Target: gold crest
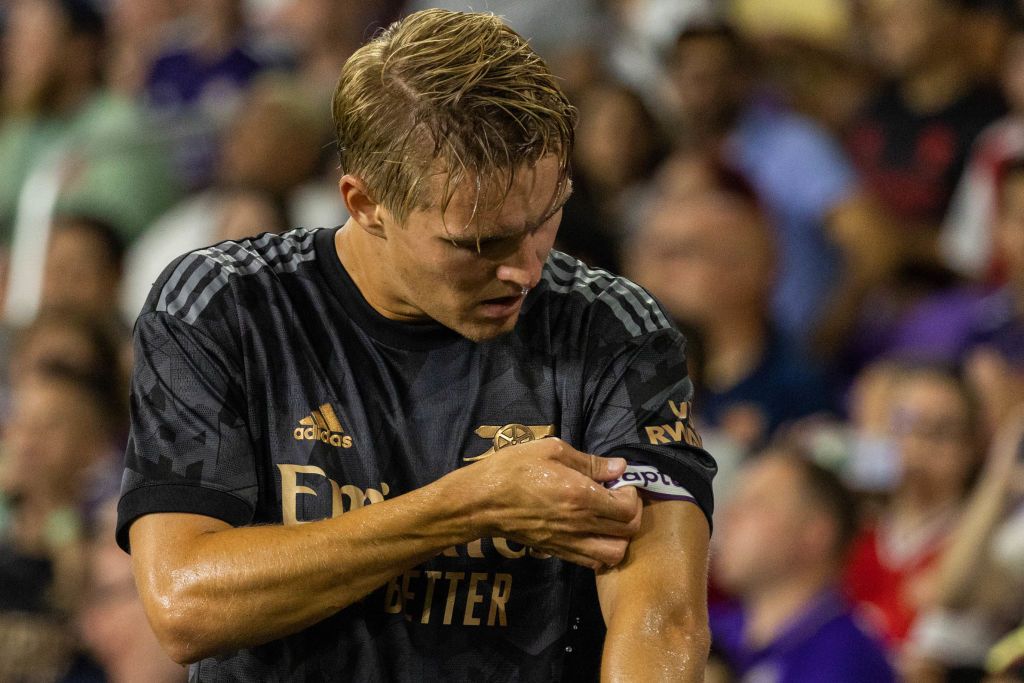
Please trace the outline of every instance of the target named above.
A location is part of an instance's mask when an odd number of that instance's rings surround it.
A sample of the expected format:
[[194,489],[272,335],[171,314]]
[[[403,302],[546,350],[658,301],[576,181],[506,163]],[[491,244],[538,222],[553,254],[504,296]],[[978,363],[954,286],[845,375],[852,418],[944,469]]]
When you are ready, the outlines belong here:
[[525,425],[518,423],[510,423],[502,426],[492,425],[482,425],[473,432],[479,437],[491,440],[493,446],[485,452],[477,456],[464,458],[468,463],[486,458],[502,448],[517,445],[550,436],[554,434],[554,425]]

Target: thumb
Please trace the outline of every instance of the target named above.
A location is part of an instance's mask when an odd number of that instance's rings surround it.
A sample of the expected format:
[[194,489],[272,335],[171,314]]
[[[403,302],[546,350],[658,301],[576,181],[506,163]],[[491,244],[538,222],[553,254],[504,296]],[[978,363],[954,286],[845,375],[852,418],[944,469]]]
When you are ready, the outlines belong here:
[[608,458],[580,452],[570,447],[563,450],[560,459],[564,464],[597,482],[605,482],[613,480],[619,477],[624,473],[627,463],[623,458],[615,457]]

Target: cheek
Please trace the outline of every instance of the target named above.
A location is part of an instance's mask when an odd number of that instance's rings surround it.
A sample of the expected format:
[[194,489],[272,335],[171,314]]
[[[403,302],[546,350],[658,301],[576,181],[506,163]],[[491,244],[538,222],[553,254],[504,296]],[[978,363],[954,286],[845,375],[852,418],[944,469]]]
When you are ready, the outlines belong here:
[[952,485],[965,481],[970,469],[970,463],[965,455],[967,446],[947,444],[935,449],[934,466],[935,476]]

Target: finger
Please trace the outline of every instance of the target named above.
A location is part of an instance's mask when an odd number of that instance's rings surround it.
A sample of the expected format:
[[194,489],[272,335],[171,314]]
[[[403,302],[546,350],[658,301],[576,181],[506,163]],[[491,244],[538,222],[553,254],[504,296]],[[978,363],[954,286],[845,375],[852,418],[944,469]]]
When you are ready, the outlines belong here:
[[602,568],[613,567],[619,564],[624,557],[628,546],[628,539],[591,535],[584,535],[570,540],[569,550],[599,563]]
[[582,535],[576,536],[570,536],[553,537],[546,546],[533,546],[536,548],[560,558],[598,571],[612,567],[620,563],[624,557],[629,541],[607,537]]
[[635,487],[629,486],[614,490],[610,490],[596,484],[588,486],[580,505],[594,516],[621,522],[630,522],[637,515],[638,509],[642,504]]
[[636,514],[628,521],[615,520],[602,517],[590,517],[578,530],[583,533],[631,539],[639,531],[642,520],[642,504],[637,506]]
[[561,447],[556,454],[557,459],[562,463],[586,476],[595,482],[604,482],[614,480],[623,474],[626,468],[626,461],[622,458],[608,458],[580,452],[562,441]]

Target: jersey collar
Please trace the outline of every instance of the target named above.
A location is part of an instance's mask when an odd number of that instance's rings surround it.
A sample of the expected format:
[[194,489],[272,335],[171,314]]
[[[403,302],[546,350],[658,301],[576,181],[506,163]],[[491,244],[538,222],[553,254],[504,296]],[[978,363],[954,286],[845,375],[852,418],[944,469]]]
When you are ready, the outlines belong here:
[[369,304],[337,256],[335,245],[335,236],[340,227],[318,230],[315,239],[316,259],[318,267],[328,289],[356,326],[375,339],[391,347],[410,350],[428,350],[449,345],[465,338],[454,331],[436,322],[412,323],[391,320],[383,316]]

